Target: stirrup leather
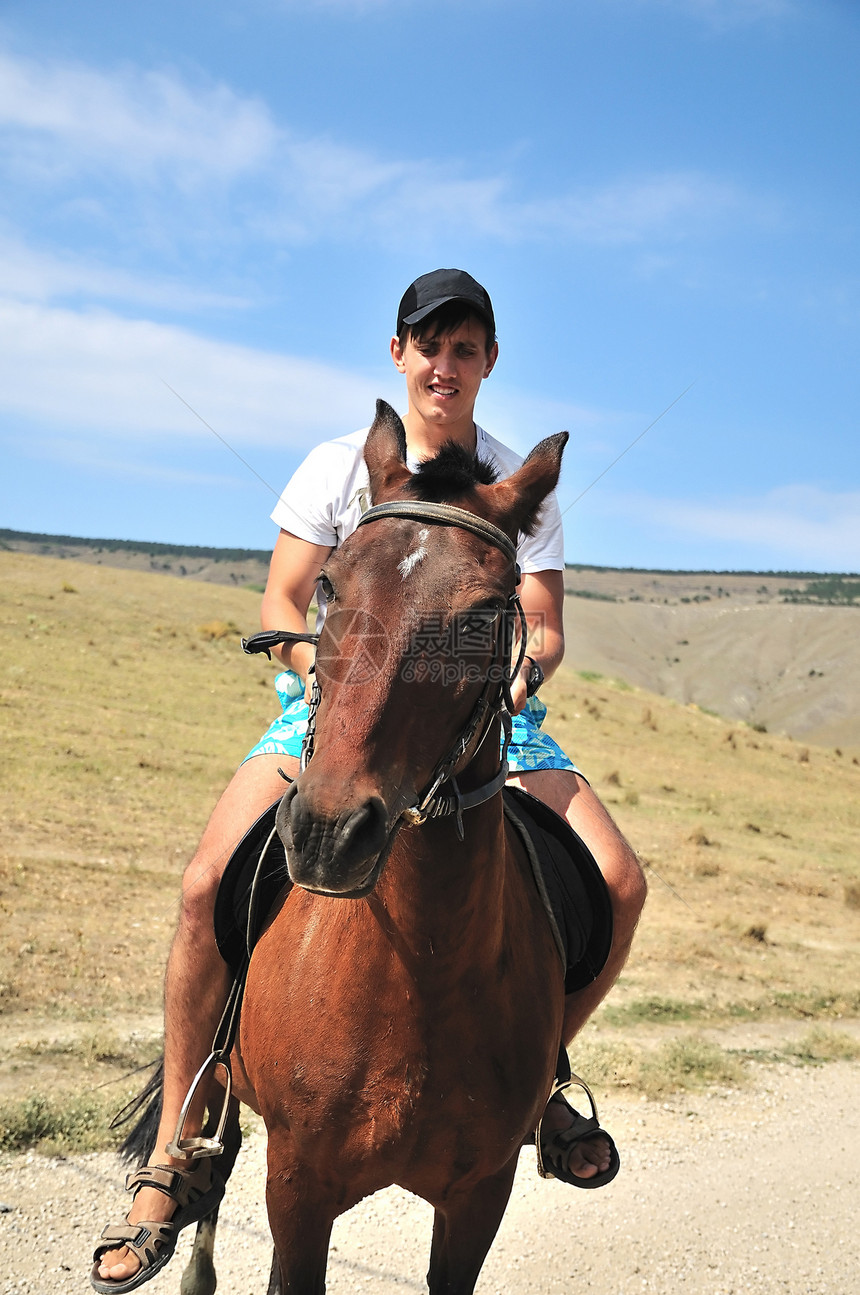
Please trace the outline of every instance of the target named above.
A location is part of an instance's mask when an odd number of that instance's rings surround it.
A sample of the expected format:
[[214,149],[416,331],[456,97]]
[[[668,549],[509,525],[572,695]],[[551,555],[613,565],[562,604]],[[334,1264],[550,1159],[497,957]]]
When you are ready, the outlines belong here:
[[[246,956],[235,978],[213,1041],[212,1050],[196,1074],[181,1107],[173,1138],[164,1149],[173,1158],[191,1160],[219,1156],[224,1150],[223,1136],[232,1094],[232,1076],[230,1053],[236,1033],[248,964]],[[224,1097],[220,1115],[214,1136],[183,1137],[184,1129],[190,1107],[197,1090],[210,1068],[215,1071],[220,1064],[224,1072]]]

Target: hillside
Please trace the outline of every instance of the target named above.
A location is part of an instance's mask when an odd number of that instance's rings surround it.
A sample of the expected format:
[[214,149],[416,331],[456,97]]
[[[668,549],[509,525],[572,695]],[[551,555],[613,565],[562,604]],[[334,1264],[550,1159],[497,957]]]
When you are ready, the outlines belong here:
[[[728,718],[821,744],[860,752],[860,578],[812,573],[656,572],[575,566],[565,570],[567,666],[618,678],[685,704],[691,702]],[[268,553],[39,535],[0,529],[0,549],[119,569],[171,575],[243,589],[263,587],[268,569]]]
[[[104,1010],[157,1010],[162,956],[173,924],[176,882],[221,787],[273,715],[272,664],[239,651],[238,632],[256,627],[259,596],[243,590],[21,554],[0,554],[2,756],[0,760],[4,926],[0,999],[6,1016],[25,1016],[56,1000],[52,1015],[81,1017]],[[621,996],[632,999],[669,996],[762,1008],[778,995],[837,998],[858,982],[856,839],[860,810],[858,758],[760,733],[636,688],[563,670],[547,688],[552,731],[577,759],[655,872],[649,916]],[[759,942],[743,934],[753,927],[768,932]]]
[[128,570],[154,572],[237,587],[265,583],[270,555],[267,551],[199,547],[105,539],[92,539],[21,532],[0,528],[0,551],[18,552]]
[[566,665],[619,678],[682,703],[693,703],[731,719],[821,744],[856,751],[860,748],[860,610],[851,606],[819,606],[731,597],[714,602],[607,602],[568,595],[565,603]]

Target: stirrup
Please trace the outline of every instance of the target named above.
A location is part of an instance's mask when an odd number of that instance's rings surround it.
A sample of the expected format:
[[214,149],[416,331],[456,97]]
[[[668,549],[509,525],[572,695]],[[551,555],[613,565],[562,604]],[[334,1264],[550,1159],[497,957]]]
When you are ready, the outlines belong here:
[[[199,1158],[219,1156],[224,1151],[223,1134],[226,1124],[232,1091],[232,1073],[228,1053],[218,1050],[211,1053],[204,1062],[194,1078],[182,1105],[173,1138],[165,1148],[166,1154],[178,1159],[194,1160]],[[223,1067],[225,1076],[223,1105],[215,1133],[213,1137],[199,1136],[188,1138],[183,1137],[184,1128],[192,1101],[207,1071],[212,1067],[214,1071],[219,1065]]]
[[541,1130],[546,1107],[555,1095],[573,1087],[581,1088],[586,1094],[591,1105],[592,1117],[596,1122],[598,1119],[597,1106],[592,1092],[587,1083],[578,1076],[570,1071],[570,1077],[566,1079],[555,1078],[543,1114],[538,1122],[535,1132],[535,1141],[537,1156],[537,1170],[540,1177],[545,1178],[552,1178],[556,1176],[544,1168],[541,1141]]

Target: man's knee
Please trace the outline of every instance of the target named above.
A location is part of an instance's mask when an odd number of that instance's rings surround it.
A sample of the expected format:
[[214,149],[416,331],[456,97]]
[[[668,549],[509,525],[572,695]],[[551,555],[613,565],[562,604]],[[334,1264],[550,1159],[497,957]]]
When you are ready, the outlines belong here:
[[648,887],[646,878],[642,867],[635,853],[625,841],[625,864],[619,890],[623,903],[628,910],[635,911],[637,916],[641,911],[646,900]]
[[619,834],[615,848],[610,851],[611,858],[598,859],[611,899],[616,924],[630,928],[635,927],[647,897],[647,882],[642,868],[632,848]]
[[217,893],[223,869],[204,853],[199,851],[187,867],[183,876],[180,903],[180,928],[196,933],[201,930],[214,932],[214,910]]

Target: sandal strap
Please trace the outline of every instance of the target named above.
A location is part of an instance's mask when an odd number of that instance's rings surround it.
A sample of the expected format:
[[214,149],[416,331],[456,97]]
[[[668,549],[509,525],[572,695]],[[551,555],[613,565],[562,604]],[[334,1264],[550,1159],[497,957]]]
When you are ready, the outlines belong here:
[[126,1180],[126,1189],[135,1193],[143,1187],[156,1189],[171,1198],[181,1208],[198,1199],[212,1186],[212,1170],[210,1161],[198,1161],[193,1170],[185,1170],[170,1166],[144,1166],[138,1170],[128,1174]]
[[110,1225],[103,1230],[93,1256],[94,1262],[98,1262],[105,1252],[125,1246],[137,1257],[143,1269],[151,1267],[160,1254],[167,1248],[173,1249],[175,1228],[172,1222],[143,1221],[136,1223],[124,1222]]
[[547,1138],[547,1144],[551,1147],[555,1147],[567,1152],[576,1143],[598,1134],[608,1137],[596,1118],[583,1116],[572,1108],[568,1108],[572,1110],[575,1118],[569,1127],[555,1132]]

